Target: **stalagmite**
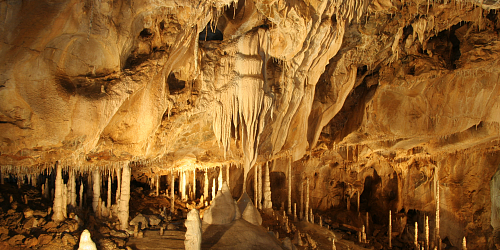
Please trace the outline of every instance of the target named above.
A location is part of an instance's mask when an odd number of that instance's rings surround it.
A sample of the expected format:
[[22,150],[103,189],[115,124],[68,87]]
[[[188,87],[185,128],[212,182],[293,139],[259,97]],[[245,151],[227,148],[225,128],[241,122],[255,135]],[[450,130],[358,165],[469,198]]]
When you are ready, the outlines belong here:
[[63,190],[62,169],[59,163],[57,161],[56,164],[56,171],[55,190],[54,194],[53,211],[52,220],[58,223],[64,220],[65,217],[63,213],[63,199],[62,194],[63,196]]
[[270,178],[269,167],[267,161],[265,166],[264,185],[264,209],[272,209],[272,202],[271,198],[272,196],[271,191]]
[[202,236],[202,226],[198,210],[194,209],[193,209],[187,214],[187,218],[185,222],[185,225],[187,229],[186,231],[184,244],[186,250],[200,250],[201,248]]
[[389,212],[389,220],[388,233],[388,237],[389,249],[393,248],[392,247],[392,218],[391,209]]
[[111,191],[112,186],[111,173],[109,173],[108,176],[107,196],[107,205],[106,209],[109,214],[109,216],[111,216],[111,212],[110,214],[111,209],[111,205],[112,199],[111,200],[112,193],[112,189]]
[[115,199],[116,197],[116,204],[119,204],[119,201],[121,194],[120,195],[121,189],[121,168],[117,167],[119,168],[116,168],[117,184],[116,195]]
[[462,250],[467,250],[466,242],[466,238],[464,235],[462,243]]
[[258,204],[257,204],[259,209],[262,209],[262,165],[259,164],[258,167],[258,200]]
[[293,158],[289,157],[288,172],[287,188],[288,190],[288,213],[290,216],[291,212],[291,198],[292,178],[292,174],[291,167],[292,159]]
[[93,199],[92,204],[93,210],[96,214],[98,211],[98,207],[99,203],[101,182],[100,178],[100,174],[99,170],[94,170],[93,173],[92,182],[93,180]]
[[83,190],[84,186],[83,185],[83,180],[80,184],[79,197],[79,206],[81,210],[83,207]]
[[336,250],[335,240],[336,239],[332,238],[332,250]]
[[429,229],[428,216],[425,216],[425,249],[429,249]]
[[96,244],[92,241],[90,232],[86,229],[82,232],[80,239],[79,246],[78,250],[97,250]]
[[171,200],[170,198],[171,204],[170,211],[172,215],[174,214],[175,210],[175,196],[174,192],[175,186],[175,178],[173,170],[171,168],[171,174],[170,172],[171,180],[170,189]]
[[192,190],[193,195],[192,199],[195,200],[196,200],[196,169],[197,168],[193,169],[193,192]]
[[309,178],[306,178],[306,192],[305,209],[305,220],[308,221],[309,221],[308,215],[309,207],[309,197],[310,199],[309,192]]
[[414,242],[415,248],[419,249],[418,248],[418,222],[415,222],[415,227],[414,238]]
[[218,181],[218,185],[217,189],[218,191],[222,189],[223,180],[222,173],[222,166],[220,167],[219,168]]
[[205,200],[208,200],[209,192],[209,187],[208,174],[207,170],[205,170],[204,177],[204,193],[203,195]]
[[120,203],[118,209],[118,216],[122,230],[124,230],[128,228],[129,207],[130,193],[130,187],[131,173],[130,168],[128,162],[125,162],[123,166],[122,173],[121,188],[121,192]]

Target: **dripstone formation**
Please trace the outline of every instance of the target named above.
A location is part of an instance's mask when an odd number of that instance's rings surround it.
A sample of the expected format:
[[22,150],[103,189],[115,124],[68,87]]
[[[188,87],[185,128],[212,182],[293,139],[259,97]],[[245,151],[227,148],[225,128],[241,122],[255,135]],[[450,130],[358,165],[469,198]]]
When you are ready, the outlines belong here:
[[70,249],[124,249],[131,246],[148,250],[149,244],[194,249],[332,249],[362,248],[384,249],[449,249],[500,249],[500,15],[500,0],[454,0],[432,1],[410,0],[216,0],[212,1],[172,0],[112,0],[0,1],[0,249]]

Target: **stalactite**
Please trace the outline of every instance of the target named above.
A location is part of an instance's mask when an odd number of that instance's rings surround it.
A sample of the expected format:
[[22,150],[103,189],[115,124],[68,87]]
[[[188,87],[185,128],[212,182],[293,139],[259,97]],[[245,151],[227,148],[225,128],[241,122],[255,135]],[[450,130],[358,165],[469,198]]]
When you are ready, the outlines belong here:
[[228,165],[227,163],[226,170],[226,182],[229,188],[229,190],[231,190],[230,181],[230,169],[231,163],[229,163]]
[[156,175],[156,196],[159,196],[160,179],[159,175]]
[[264,209],[272,209],[272,195],[271,191],[269,167],[267,162],[266,161],[265,169],[264,188]]
[[175,178],[173,170],[171,169],[170,173],[171,177],[171,182],[170,186],[171,192],[170,190],[171,200],[170,199],[171,204],[170,211],[172,215],[174,214],[175,210],[175,196],[174,192],[175,186]]
[[358,190],[357,193],[357,211],[359,215],[360,209],[360,194]]
[[121,193],[120,202],[118,210],[118,216],[122,230],[124,230],[128,228],[129,207],[130,193],[130,187],[131,173],[130,168],[128,162],[125,162],[123,166],[122,173]]
[[83,190],[84,188],[83,181],[80,182],[79,198],[79,208],[82,209],[83,207]]
[[293,158],[289,157],[288,166],[288,177],[287,182],[288,196],[287,194],[288,200],[288,213],[290,216],[291,212],[291,201],[292,201],[291,197],[292,189],[291,191],[292,185],[292,171],[291,169],[292,159]]
[[93,211],[96,213],[98,213],[99,200],[100,196],[101,180],[100,175],[100,171],[96,169],[96,170],[93,171],[93,175],[92,179],[93,183],[93,199],[92,203]]
[[388,233],[388,237],[389,249],[393,248],[392,247],[392,214],[390,209],[389,214],[389,220]]
[[64,220],[65,217],[63,213],[63,199],[62,194],[63,196],[63,190],[62,169],[58,162],[56,162],[56,173],[54,202],[53,203],[53,211],[52,220],[58,223]]
[[436,246],[438,246],[439,247],[441,242],[440,237],[440,194],[439,181],[438,174],[436,174],[437,179],[436,180],[436,216],[435,221],[436,225],[435,226],[435,230]]

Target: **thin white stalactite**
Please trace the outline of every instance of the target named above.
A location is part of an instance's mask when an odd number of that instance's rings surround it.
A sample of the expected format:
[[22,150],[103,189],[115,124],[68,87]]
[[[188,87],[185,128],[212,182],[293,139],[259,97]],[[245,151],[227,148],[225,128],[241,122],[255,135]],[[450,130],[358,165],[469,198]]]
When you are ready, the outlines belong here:
[[209,193],[209,184],[208,175],[208,171],[209,170],[205,169],[204,176],[204,200],[208,201]]
[[170,172],[171,180],[170,186],[171,192],[170,190],[171,200],[171,204],[170,211],[172,215],[174,214],[175,210],[175,196],[174,192],[175,186],[175,176],[173,171],[172,168]]
[[121,187],[121,169],[119,166],[117,169],[116,167],[117,184],[116,195],[115,199],[116,197],[116,204],[119,204],[119,202],[121,194],[120,195]]
[[112,192],[112,186],[111,173],[108,173],[107,194],[107,205],[106,209],[110,216],[111,214],[111,206],[112,198],[111,200]]
[[393,248],[392,247],[392,214],[390,209],[389,214],[389,218],[388,235],[388,239],[389,249]]
[[292,170],[291,166],[292,162],[292,158],[290,157],[289,156],[288,173],[288,178],[287,182],[288,196],[287,194],[288,200],[288,212],[289,216],[292,212],[291,209],[291,205],[292,201],[291,197],[292,189],[291,191],[292,185]]
[[197,168],[193,169],[193,195],[192,199],[195,200],[196,200],[196,169]]
[[306,178],[306,191],[305,208],[305,220],[308,221],[309,221],[308,215],[309,209],[309,200],[310,196],[309,191],[309,178]]
[[223,180],[222,173],[222,166],[221,166],[219,167],[218,168],[219,172],[218,173],[218,185],[217,189],[218,191],[222,189]]

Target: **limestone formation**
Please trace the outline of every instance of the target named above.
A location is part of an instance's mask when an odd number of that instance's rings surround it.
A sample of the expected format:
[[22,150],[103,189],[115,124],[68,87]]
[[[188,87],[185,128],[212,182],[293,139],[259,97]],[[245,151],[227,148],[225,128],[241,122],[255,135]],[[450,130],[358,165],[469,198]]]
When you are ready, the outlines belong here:
[[262,218],[257,208],[255,207],[250,198],[246,193],[243,193],[237,203],[238,209],[241,213],[241,217],[245,220],[255,225],[261,225],[262,223]]
[[52,220],[58,223],[64,220],[66,216],[63,212],[64,211],[63,206],[64,206],[63,201],[63,188],[62,171],[60,164],[56,163],[56,171],[55,190],[54,194],[53,211]]
[[228,188],[226,183],[223,183],[221,190],[217,194],[217,196],[213,199],[211,204],[209,208],[205,212],[203,218],[203,222],[209,224],[221,225],[222,224],[227,224],[231,222],[236,219],[238,214],[241,214],[238,210],[238,206],[236,206],[234,201]]
[[97,250],[96,244],[92,241],[90,232],[86,229],[81,233],[80,240],[78,250]]
[[184,243],[185,247],[186,250],[200,250],[201,248],[202,236],[202,232],[201,221],[200,219],[198,210],[194,209],[193,209],[187,214],[187,218],[185,222],[185,225],[187,229]]

